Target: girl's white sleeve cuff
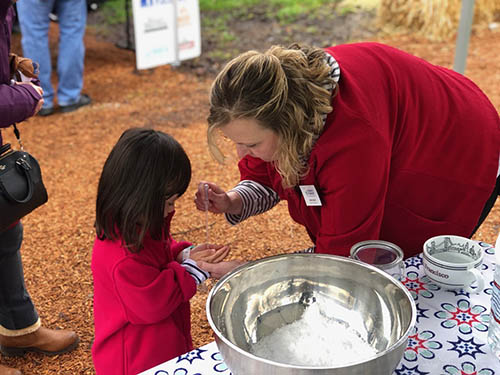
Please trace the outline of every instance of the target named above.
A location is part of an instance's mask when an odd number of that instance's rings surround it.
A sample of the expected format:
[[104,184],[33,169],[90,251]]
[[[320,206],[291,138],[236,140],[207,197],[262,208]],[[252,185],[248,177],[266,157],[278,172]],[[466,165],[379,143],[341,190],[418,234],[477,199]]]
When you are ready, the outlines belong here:
[[185,259],[181,264],[186,270],[195,280],[197,285],[198,285],[202,283],[210,277],[210,274],[207,272],[198,267],[196,261],[192,259]]

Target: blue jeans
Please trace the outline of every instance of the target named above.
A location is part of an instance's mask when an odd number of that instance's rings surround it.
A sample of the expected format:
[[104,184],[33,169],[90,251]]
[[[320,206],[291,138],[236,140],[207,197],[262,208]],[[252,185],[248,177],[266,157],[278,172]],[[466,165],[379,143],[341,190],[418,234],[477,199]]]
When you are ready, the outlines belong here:
[[20,249],[23,237],[23,227],[20,222],[14,227],[0,233],[0,332],[5,333],[4,330],[14,331],[21,330],[34,325],[38,320],[38,314],[26,289],[24,278]]
[[39,77],[44,94],[44,108],[53,108],[55,92],[51,82],[52,69],[48,35],[50,22],[49,14],[55,6],[58,17],[59,29],[59,48],[57,62],[57,73],[58,81],[57,96],[59,105],[64,106],[77,102],[80,98],[83,82],[84,59],[85,51],[83,39],[85,32],[87,13],[87,5],[86,0],[22,0],[17,3],[17,7],[22,36],[23,55],[40,64],[40,72]]

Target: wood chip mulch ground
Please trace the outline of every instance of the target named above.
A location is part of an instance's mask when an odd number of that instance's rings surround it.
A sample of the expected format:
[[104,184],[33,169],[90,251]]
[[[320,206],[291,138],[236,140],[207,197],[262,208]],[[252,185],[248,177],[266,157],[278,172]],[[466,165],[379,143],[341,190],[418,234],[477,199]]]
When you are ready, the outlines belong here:
[[[208,93],[211,79],[167,66],[138,74],[134,73],[135,56],[130,51],[120,50],[110,43],[100,42],[89,34],[86,41],[85,91],[93,98],[93,104],[72,113],[33,118],[19,125],[25,146],[40,161],[50,201],[25,219],[25,238],[22,249],[26,283],[40,314],[43,324],[51,328],[65,328],[77,330],[82,342],[74,353],[53,357],[30,354],[21,359],[0,357],[0,363],[20,369],[25,374],[94,374],[90,350],[93,334],[92,304],[91,251],[94,235],[93,223],[97,181],[104,161],[120,134],[129,127],[151,126],[170,133],[182,143],[191,159],[193,167],[192,185],[178,203],[172,229],[176,236],[200,244],[205,238],[203,213],[196,211],[193,203],[194,189],[199,180],[211,180],[229,189],[239,178],[235,161],[221,168],[207,153],[205,137]],[[303,228],[293,223],[287,213],[286,205],[281,204],[271,211],[235,227],[228,226],[221,216],[210,215],[211,238],[214,242],[231,244],[233,257],[250,260],[309,247],[310,242]],[[478,30],[471,38],[466,74],[482,88],[500,111],[500,60],[498,53],[500,30]],[[454,53],[454,41],[434,43],[408,36],[381,40],[440,65],[451,67]],[[196,347],[209,343],[214,338],[205,317],[205,303],[208,289],[204,288],[192,301],[193,339]],[[500,201],[474,238],[493,244],[500,227]],[[16,143],[8,128],[3,133],[7,142]],[[18,35],[12,45],[20,52]]]

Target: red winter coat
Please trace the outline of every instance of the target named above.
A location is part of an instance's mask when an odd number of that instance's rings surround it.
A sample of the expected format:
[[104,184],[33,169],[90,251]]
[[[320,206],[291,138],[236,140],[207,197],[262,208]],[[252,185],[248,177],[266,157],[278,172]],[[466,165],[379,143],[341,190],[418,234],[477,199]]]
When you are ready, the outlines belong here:
[[[167,241],[157,241],[147,238],[144,242],[144,248],[138,253],[132,254],[120,245],[120,241],[95,240],[92,257],[92,269],[94,284],[94,312],[95,338],[92,349],[92,355],[97,375],[135,375],[193,349],[190,331],[190,308],[189,301],[196,292],[196,283],[192,276],[175,260],[179,252],[191,244],[184,242],[177,242],[170,238],[170,247]],[[169,226],[172,215],[166,220]]]
[[434,65],[396,49],[376,43],[361,43],[335,46],[325,50],[336,59],[340,67],[339,91],[332,101],[333,110],[327,118],[324,131],[316,143],[309,158],[310,173],[299,183],[303,185],[314,185],[323,203],[322,207],[307,207],[299,188],[283,189],[280,176],[271,164],[246,155],[239,163],[242,180],[254,180],[275,190],[281,199],[287,200],[290,214],[295,221],[305,226],[318,252],[348,256],[350,247],[357,242],[372,239],[380,239],[390,241],[402,247],[407,257],[421,252],[424,241],[434,235],[447,234],[470,236],[484,206],[494,187],[499,163],[500,145],[500,121],[497,111],[477,86],[466,77],[445,68]]

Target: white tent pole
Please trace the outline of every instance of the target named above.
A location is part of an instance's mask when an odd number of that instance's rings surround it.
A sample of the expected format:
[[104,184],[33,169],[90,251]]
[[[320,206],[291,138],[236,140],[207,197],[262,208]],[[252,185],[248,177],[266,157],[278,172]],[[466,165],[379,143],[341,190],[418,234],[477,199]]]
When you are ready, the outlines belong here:
[[454,61],[453,70],[464,75],[469,42],[471,29],[474,13],[474,0],[462,0],[461,12],[457,38],[456,44],[455,57]]

